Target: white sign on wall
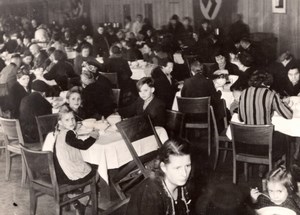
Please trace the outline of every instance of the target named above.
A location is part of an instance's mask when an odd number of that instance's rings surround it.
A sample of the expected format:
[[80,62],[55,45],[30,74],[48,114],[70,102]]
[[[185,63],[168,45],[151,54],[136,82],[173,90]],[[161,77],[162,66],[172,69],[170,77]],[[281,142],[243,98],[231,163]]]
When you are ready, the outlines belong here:
[[201,11],[204,17],[209,20],[214,20],[217,16],[220,10],[222,4],[222,0],[200,0],[200,5]]

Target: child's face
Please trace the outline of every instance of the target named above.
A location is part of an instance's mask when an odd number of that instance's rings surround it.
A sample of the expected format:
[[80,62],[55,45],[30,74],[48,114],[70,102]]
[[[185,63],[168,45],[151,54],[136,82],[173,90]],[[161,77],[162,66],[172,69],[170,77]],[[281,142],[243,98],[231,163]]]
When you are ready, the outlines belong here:
[[69,98],[68,101],[69,105],[72,110],[77,111],[80,106],[82,101],[81,98],[80,94],[78,93],[72,93]]
[[149,87],[149,85],[148,84],[144,84],[140,89],[139,94],[140,97],[145,101],[151,97],[153,95],[154,89],[153,87]]
[[283,203],[287,198],[288,197],[288,193],[287,189],[283,184],[278,182],[274,182],[270,181],[267,185],[268,191],[271,201],[277,205],[279,205]]
[[18,79],[17,80],[21,86],[26,87],[28,86],[30,79],[28,75],[24,75]]
[[59,125],[63,126],[65,129],[70,130],[74,130],[76,126],[76,123],[74,115],[72,112],[67,113],[63,114],[62,118],[59,121]]
[[168,62],[166,66],[167,67],[162,67],[163,72],[166,74],[170,74],[173,70],[173,63],[172,62]]

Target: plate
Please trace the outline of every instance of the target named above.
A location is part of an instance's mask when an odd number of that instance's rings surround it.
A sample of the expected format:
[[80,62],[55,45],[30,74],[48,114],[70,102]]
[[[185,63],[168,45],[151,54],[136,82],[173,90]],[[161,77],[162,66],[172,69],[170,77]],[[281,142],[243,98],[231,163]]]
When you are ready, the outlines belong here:
[[265,207],[255,211],[258,213],[256,214],[261,215],[296,215],[296,214],[293,210],[286,208],[278,206],[271,206],[269,207]]
[[83,136],[88,135],[93,131],[93,128],[86,128],[85,126],[81,126],[77,131],[77,133],[79,136]]

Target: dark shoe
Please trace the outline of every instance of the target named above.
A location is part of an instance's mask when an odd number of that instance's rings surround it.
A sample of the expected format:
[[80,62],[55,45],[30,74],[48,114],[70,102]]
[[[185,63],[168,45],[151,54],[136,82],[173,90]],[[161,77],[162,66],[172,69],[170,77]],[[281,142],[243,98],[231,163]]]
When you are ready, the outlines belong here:
[[75,201],[74,204],[74,206],[76,210],[78,215],[85,215],[85,212],[86,206],[82,204],[78,201]]

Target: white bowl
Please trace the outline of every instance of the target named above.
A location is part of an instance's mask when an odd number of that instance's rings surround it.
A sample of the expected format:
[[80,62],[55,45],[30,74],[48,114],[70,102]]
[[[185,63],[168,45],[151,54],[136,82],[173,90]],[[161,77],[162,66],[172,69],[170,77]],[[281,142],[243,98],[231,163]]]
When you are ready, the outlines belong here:
[[94,128],[99,130],[102,131],[106,129],[108,126],[109,128],[109,125],[107,121],[104,121],[100,120],[94,123]]
[[96,119],[90,118],[91,119],[86,119],[82,121],[82,125],[87,128],[94,128],[96,121]]
[[121,121],[121,116],[119,115],[110,115],[110,116],[106,118],[108,119],[106,119],[111,126],[112,124],[112,126]]

